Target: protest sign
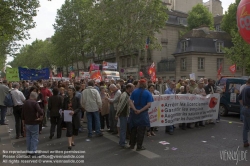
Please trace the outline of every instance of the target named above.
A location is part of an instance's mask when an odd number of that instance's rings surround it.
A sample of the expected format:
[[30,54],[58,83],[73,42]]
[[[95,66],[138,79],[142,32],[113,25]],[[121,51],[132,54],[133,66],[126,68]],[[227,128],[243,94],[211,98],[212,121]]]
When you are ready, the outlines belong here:
[[150,120],[151,127],[158,126],[166,126],[175,124],[180,123],[187,123],[201,121],[211,119],[217,119],[218,115],[220,100],[220,94],[212,94],[204,96],[189,94],[164,95],[159,96],[158,94],[153,96],[154,100],[151,104],[151,106],[148,112]]
[[18,68],[6,68],[6,79],[9,81],[20,81],[19,76]]

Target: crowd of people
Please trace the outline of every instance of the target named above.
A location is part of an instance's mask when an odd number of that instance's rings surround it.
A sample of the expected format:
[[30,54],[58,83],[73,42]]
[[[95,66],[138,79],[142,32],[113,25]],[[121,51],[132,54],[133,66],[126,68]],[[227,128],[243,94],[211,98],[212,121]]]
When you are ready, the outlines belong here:
[[[35,154],[37,147],[39,134],[42,134],[42,127],[48,127],[48,119],[51,122],[49,139],[53,139],[56,133],[57,139],[61,138],[62,130],[66,130],[66,136],[68,139],[68,151],[75,145],[75,138],[82,130],[82,126],[81,122],[86,115],[87,121],[88,137],[92,138],[94,132],[97,137],[103,136],[102,132],[106,129],[109,132],[120,137],[119,145],[123,148],[133,149],[137,144],[137,151],[144,150],[143,142],[145,134],[149,137],[156,135],[157,127],[151,127],[148,114],[148,110],[153,102],[153,95],[164,94],[188,94],[205,95],[218,92],[222,90],[214,84],[215,80],[203,78],[197,81],[190,79],[183,80],[181,79],[177,82],[169,80],[165,82],[160,77],[155,84],[151,81],[145,79],[135,80],[130,76],[128,80],[121,79],[116,81],[112,79],[110,81],[88,80],[85,79],[78,81],[73,80],[65,81],[40,80],[36,81],[25,81],[10,83],[5,79],[0,85],[0,95],[1,125],[7,125],[5,122],[5,116],[8,108],[3,103],[4,98],[10,91],[14,103],[13,112],[15,119],[16,139],[26,136],[27,150],[31,155]],[[65,122],[64,117],[64,110],[70,110],[69,114],[72,116],[72,121]],[[195,127],[204,126],[215,121],[211,120],[204,122],[203,121],[195,122]],[[165,132],[173,135],[175,126],[166,126]],[[186,128],[193,128],[191,123],[186,124],[184,123],[179,125],[181,129],[186,130]],[[12,114],[11,108],[9,108],[8,115]],[[129,146],[126,145],[126,139],[129,139]],[[216,122],[219,122],[219,114]]]

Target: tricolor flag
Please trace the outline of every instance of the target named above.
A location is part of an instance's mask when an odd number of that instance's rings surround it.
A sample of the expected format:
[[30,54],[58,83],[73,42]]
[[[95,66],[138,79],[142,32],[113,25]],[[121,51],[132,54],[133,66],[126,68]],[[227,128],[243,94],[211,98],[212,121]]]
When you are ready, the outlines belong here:
[[150,41],[148,36],[146,42],[146,47],[144,48],[148,49],[149,47],[149,43]]

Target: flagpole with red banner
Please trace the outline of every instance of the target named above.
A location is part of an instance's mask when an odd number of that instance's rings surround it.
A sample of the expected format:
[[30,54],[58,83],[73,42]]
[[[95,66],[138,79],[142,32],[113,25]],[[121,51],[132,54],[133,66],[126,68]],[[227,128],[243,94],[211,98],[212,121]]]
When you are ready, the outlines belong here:
[[236,64],[235,64],[231,66],[230,65],[229,69],[232,74],[235,75],[236,69]]

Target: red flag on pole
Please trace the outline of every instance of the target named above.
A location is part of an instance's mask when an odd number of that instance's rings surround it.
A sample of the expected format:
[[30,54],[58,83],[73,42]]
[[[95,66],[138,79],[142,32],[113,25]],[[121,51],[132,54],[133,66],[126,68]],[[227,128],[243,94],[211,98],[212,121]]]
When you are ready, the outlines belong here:
[[90,73],[93,69],[94,71],[94,64],[92,62],[89,69],[89,71]]
[[221,64],[217,72],[217,77],[220,78],[221,77],[222,65],[223,64]]
[[57,78],[58,77],[62,78],[62,72],[60,72],[57,74]]
[[236,64],[235,64],[231,66],[230,65],[229,69],[232,74],[234,74],[236,71]]
[[151,81],[156,82],[156,73],[155,66],[154,62],[153,62],[150,67],[148,73],[151,77]]

